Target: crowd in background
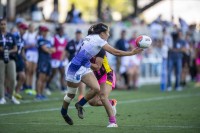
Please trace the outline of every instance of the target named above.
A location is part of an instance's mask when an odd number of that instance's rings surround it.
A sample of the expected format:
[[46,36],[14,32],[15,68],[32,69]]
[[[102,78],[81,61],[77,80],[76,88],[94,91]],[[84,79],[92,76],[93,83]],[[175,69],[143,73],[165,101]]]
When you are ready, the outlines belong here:
[[[81,46],[81,42],[83,38],[83,32],[88,32],[83,30],[77,25],[75,33],[70,32],[70,34],[75,34],[75,38],[70,38],[70,35],[65,33],[65,26],[61,24],[52,24],[54,28],[50,28],[44,23],[36,27],[33,23],[26,24],[26,21],[19,19],[13,24],[11,29],[6,28],[6,22],[3,18],[1,21],[0,46],[0,62],[4,69],[1,68],[0,74],[1,80],[0,84],[1,94],[0,104],[5,104],[6,102],[5,96],[9,97],[15,104],[20,104],[20,99],[22,99],[21,93],[22,89],[26,94],[35,95],[35,100],[45,100],[47,94],[50,95],[55,88],[54,85],[58,83],[57,87],[63,94],[67,89],[64,82],[64,67],[73,57]],[[117,89],[121,88],[130,90],[139,88],[139,78],[147,76],[145,71],[149,71],[149,77],[160,77],[160,85],[161,91],[173,91],[172,79],[175,77],[175,82],[174,89],[177,91],[181,91],[187,85],[187,77],[189,76],[191,80],[196,82],[195,86],[200,88],[200,43],[195,37],[195,26],[193,25],[189,26],[183,19],[179,19],[180,24],[178,26],[172,22],[165,21],[164,22],[160,16],[150,24],[145,24],[145,22],[136,18],[123,22],[115,23],[114,27],[111,23],[111,39],[116,48],[125,51],[130,50],[136,47],[135,40],[140,33],[136,30],[130,34],[129,28],[140,24],[148,27],[149,35],[153,41],[152,46],[139,55],[127,57],[122,57],[114,58],[115,60],[110,60],[111,64],[115,64],[114,69],[117,74]],[[72,4],[72,8],[68,13],[68,17],[66,18],[66,22],[76,23],[75,24],[85,22],[81,19],[81,13],[76,11]],[[116,37],[114,32],[116,27],[120,26],[120,37]],[[52,21],[57,20],[55,7],[55,13],[51,14]],[[9,52],[9,60],[5,60],[6,52],[6,48]],[[146,69],[145,63],[149,63],[149,68]],[[59,79],[60,83],[53,79]],[[107,12],[111,9],[107,8]],[[109,16],[105,16],[105,18],[109,18]],[[4,47],[8,44],[8,48]]]

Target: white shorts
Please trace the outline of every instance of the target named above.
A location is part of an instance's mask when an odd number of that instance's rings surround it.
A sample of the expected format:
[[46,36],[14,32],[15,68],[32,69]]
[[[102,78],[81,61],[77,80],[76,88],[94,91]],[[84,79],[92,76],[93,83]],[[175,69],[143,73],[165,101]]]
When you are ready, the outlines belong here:
[[38,53],[39,52],[35,51],[28,50],[26,53],[26,59],[27,61],[37,63],[38,61]]
[[77,66],[71,63],[71,62],[66,66],[65,71],[65,80],[75,83],[77,83],[81,82],[82,76],[83,76],[93,71],[89,68],[82,66]]
[[66,59],[63,61],[55,59],[53,59],[52,58],[51,63],[52,68],[59,68],[67,66],[68,62],[68,59]]

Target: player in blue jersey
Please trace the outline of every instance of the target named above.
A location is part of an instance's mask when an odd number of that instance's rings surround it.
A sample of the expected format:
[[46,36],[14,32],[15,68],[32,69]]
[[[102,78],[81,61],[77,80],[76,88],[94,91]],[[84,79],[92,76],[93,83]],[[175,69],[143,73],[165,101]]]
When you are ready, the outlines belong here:
[[19,31],[19,32],[20,33],[15,36],[16,40],[16,42],[18,50],[16,56],[16,63],[17,79],[17,84],[15,88],[15,91],[14,96],[19,99],[22,99],[22,96],[20,94],[20,90],[25,81],[25,65],[24,61],[25,57],[24,50],[24,46],[25,40],[24,42],[23,36],[26,31],[28,28],[28,26],[26,24],[22,23],[20,23],[18,27]]
[[42,37],[38,39],[38,53],[39,53],[37,73],[37,92],[36,99],[39,100],[43,100],[47,98],[43,95],[43,91],[46,85],[47,80],[50,75],[51,69],[51,54],[55,52],[55,48],[52,46],[51,41],[47,39],[48,28],[44,26],[40,26],[40,29]]
[[129,56],[137,54],[143,51],[143,49],[139,48],[134,49],[131,51],[124,51],[118,50],[114,48],[108,44],[107,40],[110,34],[109,33],[110,30],[108,26],[102,23],[99,23],[93,26],[88,30],[91,31],[88,36],[86,36],[79,51],[71,61],[66,68],[65,72],[67,84],[67,93],[64,98],[63,104],[61,109],[61,113],[66,122],[70,125],[73,125],[73,120],[69,117],[68,112],[68,107],[72,99],[74,98],[78,88],[81,81],[85,83],[89,88],[91,88],[81,100],[75,104],[76,110],[77,108],[79,118],[83,119],[84,118],[83,113],[83,106],[91,99],[97,94],[100,92],[100,87],[98,82],[94,74],[90,69],[91,65],[90,60],[91,58],[97,55],[102,48],[106,51],[114,55],[119,56]]

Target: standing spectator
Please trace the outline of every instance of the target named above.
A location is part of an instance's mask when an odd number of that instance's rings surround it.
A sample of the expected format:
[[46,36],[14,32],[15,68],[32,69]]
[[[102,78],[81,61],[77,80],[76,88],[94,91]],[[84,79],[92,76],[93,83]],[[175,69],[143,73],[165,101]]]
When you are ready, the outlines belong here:
[[26,24],[22,23],[18,26],[19,31],[19,35],[17,36],[16,37],[16,41],[18,50],[16,56],[16,63],[17,79],[17,84],[15,90],[14,96],[18,99],[22,99],[22,96],[20,94],[20,90],[23,85],[25,81],[25,72],[24,70],[25,66],[24,61],[25,57],[24,52],[24,43],[23,36],[26,31],[28,28],[28,26]]
[[[75,37],[75,39],[70,41],[67,46],[66,49],[67,54],[69,61],[71,61],[77,53],[80,48],[82,45],[83,40],[82,36],[82,32],[81,30],[77,30],[75,34],[76,34]],[[79,86],[79,95],[78,99],[80,100],[84,95],[85,89],[85,84],[81,82]]]
[[168,51],[171,47],[172,49],[173,44],[172,44],[173,42],[171,34],[169,34],[169,32],[165,29],[163,29],[163,42],[161,48],[162,61],[161,74],[161,85],[160,87],[161,91],[165,91],[167,87],[167,67]]
[[190,58],[190,45],[191,41],[190,43],[190,38],[189,34],[186,34],[185,40],[186,44],[184,51],[182,51],[183,56],[182,63],[182,67],[181,82],[181,86],[184,87],[186,86],[186,78],[188,74],[189,70]]
[[58,5],[56,4],[55,3],[54,8],[50,16],[50,21],[53,22],[58,23],[59,18]]
[[198,87],[200,87],[200,42],[199,42],[197,47],[196,50],[196,63],[197,73],[196,78],[196,82],[195,86]]
[[36,94],[35,89],[34,91],[32,85],[33,81],[33,77],[36,71],[38,59],[38,49],[36,45],[37,41],[37,34],[38,33],[34,32],[34,26],[33,24],[29,24],[28,31],[28,32],[24,34],[23,38],[25,42],[25,47],[24,45],[26,60],[26,66],[25,70],[26,74],[26,82],[24,87],[25,89],[25,93],[29,94],[34,95]]
[[[121,31],[121,35],[120,39],[116,42],[115,48],[123,51],[127,51],[128,50],[130,46],[127,40],[126,39],[126,31],[124,30]],[[120,66],[123,65],[121,66],[125,65],[121,63],[124,63],[120,61],[124,59],[122,58],[127,58],[125,57],[119,57],[115,58],[117,59],[117,67],[116,65],[117,78],[120,78],[119,75],[120,72],[124,78],[125,82],[126,85],[128,85],[128,80],[127,76],[126,71],[125,69],[121,70],[123,69],[120,70]],[[125,88],[129,87],[127,86],[125,86]]]
[[111,10],[109,6],[107,6],[105,10],[104,10],[102,14],[102,18],[104,22],[111,22],[112,20],[112,14]]
[[181,31],[179,30],[178,30],[172,34],[173,40],[173,48],[169,49],[168,64],[168,80],[167,91],[172,91],[171,82],[171,80],[173,68],[175,68],[175,75],[176,79],[175,84],[175,90],[178,91],[182,91],[182,88],[180,86],[181,77],[182,67],[182,57],[183,59],[182,51],[184,51],[186,44],[185,40],[183,40],[183,35]]
[[41,33],[42,37],[38,40],[38,47],[39,57],[38,61],[37,76],[37,92],[36,99],[39,100],[43,100],[47,98],[43,95],[43,91],[46,85],[47,80],[50,75],[51,69],[51,54],[55,52],[56,51],[55,48],[52,47],[51,41],[47,40],[47,38],[48,28],[44,26],[40,26]]
[[7,32],[7,23],[5,19],[1,18],[0,19],[0,67],[1,65],[0,72],[0,104],[4,104],[6,103],[5,96],[5,88],[4,83],[5,85],[5,80],[6,78],[8,82],[9,80],[9,84],[7,84],[10,90],[8,93],[10,93],[10,97],[12,102],[15,104],[20,104],[20,102],[13,96],[13,92],[15,87],[16,73],[16,67],[14,59],[15,59],[15,53],[17,52],[17,48],[14,36],[11,33]]
[[63,32],[64,27],[61,25],[60,25],[56,28],[56,32],[57,32],[55,36],[54,36],[52,40],[52,44],[56,50],[51,56],[51,63],[52,71],[51,75],[47,84],[47,88],[49,88],[49,85],[55,75],[56,75],[57,71],[59,71],[61,77],[60,78],[61,87],[61,91],[65,93],[66,90],[64,80],[64,63],[66,62],[65,55],[66,55],[65,53],[65,49],[67,45],[68,41],[66,38],[65,34],[64,36],[64,30]]
[[72,4],[71,7],[71,9],[67,14],[66,22],[69,23],[74,23],[75,22],[78,17],[79,19],[79,11],[77,11],[74,4]]

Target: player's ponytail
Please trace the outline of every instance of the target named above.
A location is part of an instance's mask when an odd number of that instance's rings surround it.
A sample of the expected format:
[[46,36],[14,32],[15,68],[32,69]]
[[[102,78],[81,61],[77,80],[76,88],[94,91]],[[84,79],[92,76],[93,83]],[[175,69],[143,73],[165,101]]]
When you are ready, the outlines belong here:
[[108,26],[102,23],[98,23],[98,24],[93,25],[89,28],[88,33],[88,35],[95,34],[101,34],[99,33],[104,32],[108,30]]

